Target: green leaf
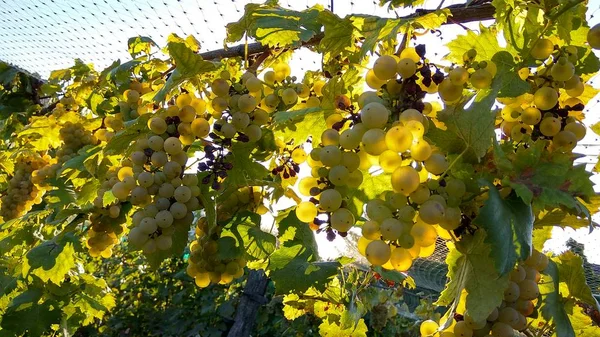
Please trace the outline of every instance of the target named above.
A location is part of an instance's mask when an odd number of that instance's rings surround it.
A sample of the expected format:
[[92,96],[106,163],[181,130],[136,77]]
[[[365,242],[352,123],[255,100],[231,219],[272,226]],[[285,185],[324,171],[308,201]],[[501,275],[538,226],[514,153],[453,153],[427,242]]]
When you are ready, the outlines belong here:
[[391,183],[391,175],[384,173],[376,175],[363,173],[363,182],[358,188],[349,190],[340,188],[341,193],[348,201],[348,208],[357,216],[362,216],[363,205],[369,201],[380,197],[380,195],[393,189]]
[[133,37],[128,39],[128,51],[131,56],[135,58],[142,53],[146,54],[150,54],[152,46],[157,47],[159,46],[149,37],[141,36]]
[[276,112],[273,117],[274,121],[274,132],[276,137],[282,137],[286,143],[287,142],[293,139],[295,144],[302,144],[311,136],[319,136],[327,127],[324,112],[321,108],[317,107],[315,108],[309,108],[291,111],[284,111]]
[[188,243],[188,236],[190,229],[190,225],[179,223],[174,222],[172,226],[175,226],[175,230],[172,236],[172,245],[169,249],[165,250],[158,250],[152,254],[146,255],[147,260],[149,264],[153,270],[157,270],[160,266],[163,260],[175,256],[182,256],[183,253]]
[[13,333],[17,336],[25,336],[36,337],[41,336],[46,332],[50,330],[52,325],[60,323],[61,315],[59,304],[52,300],[46,300],[40,303],[43,293],[41,289],[37,288],[30,288],[13,299],[3,315],[1,325],[2,329]]
[[277,250],[271,255],[269,265],[270,277],[275,284],[276,294],[285,294],[291,292],[303,292],[311,287],[315,287],[318,291],[324,291],[329,280],[336,275],[340,266],[339,262],[314,262],[314,256],[303,245],[299,244],[294,246],[281,248]]
[[149,130],[147,124],[147,123],[151,116],[151,114],[145,114],[140,116],[136,119],[127,123],[125,130],[121,131],[111,138],[102,151],[106,154],[120,154],[126,152],[130,147],[131,142],[135,140],[140,137],[140,135],[145,133]]
[[[477,52],[477,60],[491,60],[495,54],[504,50],[498,43],[497,34],[498,33],[494,27],[487,28],[480,23],[478,35],[475,30],[468,30],[466,35],[460,35],[458,36],[446,45],[451,52],[443,58],[449,61],[458,64],[463,64],[463,55],[471,49],[475,49]],[[499,70],[497,74],[501,74]]]
[[492,257],[497,271],[502,275],[509,273],[514,267],[517,259],[524,260],[530,255],[532,247],[533,213],[530,205],[524,203],[520,198],[510,195],[504,200],[494,185],[486,182],[481,182],[489,187],[488,198],[485,202],[474,222],[487,231],[486,242],[490,244],[493,252]]
[[256,148],[255,144],[238,142],[232,145],[231,150],[227,158],[231,163],[233,167],[228,171],[228,175],[225,181],[225,185],[228,186],[240,187],[249,185],[249,181],[262,180],[269,175],[269,171],[261,164],[255,160],[253,152]]
[[[545,242],[550,239],[552,238],[552,227],[544,227],[540,228],[534,228],[532,237],[532,242],[533,248],[539,251],[542,251],[544,247]],[[534,223],[534,227],[535,227],[535,221]]]
[[358,321],[357,325],[343,330],[339,323],[329,318],[325,318],[319,326],[319,332],[320,336],[335,337],[366,337],[367,335],[368,328],[364,321],[362,318]]
[[233,22],[226,25],[226,30],[227,34],[225,42],[231,43],[239,41],[243,38],[246,33],[250,28],[253,21],[252,14],[257,9],[261,8],[261,5],[257,4],[249,3],[244,6],[244,15],[237,22]]
[[387,4],[389,10],[390,9],[405,7],[409,7],[418,6],[424,3],[424,0],[379,0],[379,6],[383,7],[383,6]]
[[156,102],[161,102],[165,100],[170,91],[181,84],[185,81],[194,77],[200,74],[216,70],[219,66],[219,63],[203,60],[203,58],[188,47],[185,40],[171,36],[170,41],[167,46],[169,53],[175,64],[176,68],[170,75],[163,87],[157,92],[153,99]]
[[564,296],[573,297],[580,301],[590,305],[598,311],[600,308],[598,303],[594,297],[591,290],[586,281],[586,277],[583,266],[583,259],[578,255],[571,251],[567,251],[553,259],[558,269],[559,275],[559,281],[562,283],[566,283],[568,290],[568,294],[564,294]]
[[45,282],[50,281],[58,285],[62,283],[65,276],[71,269],[75,267],[75,251],[72,243],[66,242],[44,241],[39,245],[30,250],[27,254],[24,263],[22,272],[24,276],[32,274],[38,277]]
[[584,310],[585,309],[570,300],[566,305],[566,309],[569,313],[569,318],[572,324],[574,332],[576,336],[596,337],[600,337],[600,330],[597,325]]
[[538,284],[541,297],[542,297],[540,310],[544,319],[548,322],[555,325],[555,335],[563,337],[575,337],[572,325],[565,310],[564,300],[559,291],[559,273],[558,268],[555,262],[550,260],[547,268],[542,274],[542,278]]
[[318,258],[318,249],[313,232],[306,223],[300,221],[296,216],[294,207],[285,210],[279,211],[276,220],[278,232],[278,238],[280,245],[288,247],[300,244],[316,258]]
[[106,207],[114,203],[119,201],[120,200],[116,197],[114,195],[111,190],[104,192],[102,199],[103,201],[103,207]]
[[260,227],[261,219],[260,215],[247,211],[237,213],[231,222],[230,229],[226,230],[239,241],[241,241],[247,255],[249,255],[253,260],[266,258],[275,251],[276,237],[269,233],[262,231]]
[[392,281],[401,284],[406,280],[410,278],[409,276],[404,273],[399,272],[395,270],[389,270],[385,269],[380,266],[378,266],[373,268],[373,270],[379,274],[383,279],[387,281]]
[[453,303],[452,311],[457,307],[463,289],[467,291],[466,305],[472,318],[477,321],[483,321],[493,310],[501,304],[504,296],[504,290],[508,284],[508,274],[500,276],[494,268],[489,267],[494,261],[489,257],[494,248],[485,242],[486,233],[482,230],[478,230],[474,236],[464,235],[456,245],[456,249],[451,249],[446,259],[449,268],[448,273],[449,281],[435,305],[447,306]]
[[324,25],[324,35],[319,44],[319,47],[326,53],[330,55],[338,55],[351,50],[355,49],[354,44],[354,36],[355,28],[351,19],[347,17],[343,19],[329,11],[323,11],[319,13],[319,21]]

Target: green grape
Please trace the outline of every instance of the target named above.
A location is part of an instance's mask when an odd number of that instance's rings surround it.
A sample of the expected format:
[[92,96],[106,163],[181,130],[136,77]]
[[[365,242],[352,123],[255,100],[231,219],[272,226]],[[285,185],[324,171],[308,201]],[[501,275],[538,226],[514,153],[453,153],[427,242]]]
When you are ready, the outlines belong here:
[[318,212],[316,205],[311,202],[307,201],[306,201],[299,203],[295,210],[295,213],[299,220],[303,222],[309,223],[313,221],[316,216],[317,216]]
[[514,302],[518,300],[520,295],[520,289],[517,283],[510,281],[508,287],[505,289],[504,294],[504,300],[508,302]]
[[577,144],[577,137],[571,131],[563,130],[558,133],[553,137],[552,142],[553,146],[558,149],[569,152],[573,150]]
[[172,247],[172,237],[163,234],[163,235],[158,236],[155,240],[156,243],[156,247],[160,250],[166,250]]
[[252,76],[245,81],[245,85],[249,92],[260,92],[263,88],[262,82],[257,78],[254,76]]
[[561,123],[559,119],[554,117],[546,117],[541,121],[540,126],[540,132],[545,136],[549,137],[554,136],[560,132],[561,128]]
[[139,174],[137,179],[139,186],[145,187],[147,188],[153,185],[154,183],[154,175],[150,172],[143,172]]
[[453,331],[456,337],[472,337],[473,335],[473,330],[467,326],[467,325],[464,321],[460,321],[455,324],[454,329]]
[[409,58],[403,58],[398,62],[397,67],[397,71],[400,76],[404,79],[410,78],[411,77],[416,73],[417,67],[415,61]]
[[468,80],[469,78],[469,74],[467,70],[465,68],[461,67],[457,67],[453,69],[452,69],[449,74],[449,78],[452,83],[453,84],[457,86],[461,86],[465,84]]
[[379,226],[382,238],[385,240],[394,241],[399,239],[400,235],[407,231],[408,229],[406,225],[398,220],[394,218],[387,218],[381,222],[380,226]]
[[537,108],[541,110],[548,110],[553,108],[558,102],[558,92],[554,89],[550,87],[542,87],[537,90],[534,95],[534,102]]
[[380,239],[381,235],[380,228],[379,224],[377,222],[372,220],[368,220],[362,225],[362,229],[361,230],[364,237],[370,240],[375,240]]
[[574,87],[570,89],[567,89],[566,92],[570,97],[578,97],[582,95],[584,93],[585,89],[583,82],[579,81],[580,82],[576,83]]
[[532,300],[536,299],[539,295],[539,288],[537,284],[534,280],[526,279],[519,283],[520,293],[520,299],[527,300]]
[[439,222],[439,226],[449,231],[455,229],[459,227],[461,222],[461,217],[462,215],[460,209],[456,207],[447,207],[445,210],[444,218]]
[[557,63],[554,64],[551,69],[551,74],[554,81],[566,81],[572,78],[575,72],[574,65],[568,61],[566,57],[560,57]]
[[430,191],[428,187],[424,185],[420,185],[414,192],[410,194],[410,198],[412,202],[418,204],[422,204],[429,199],[430,195]]
[[400,208],[399,207],[398,213],[398,217],[401,221],[408,222],[412,222],[414,219],[416,215],[416,211],[415,210],[412,206],[408,205],[407,205]]
[[125,201],[128,196],[130,191],[123,182],[117,182],[116,184],[112,186],[111,191],[114,196],[120,200]]
[[141,248],[146,242],[149,238],[148,234],[147,234],[138,226],[133,228],[132,228],[128,235],[128,239],[132,246]]
[[390,196],[388,202],[393,209],[399,209],[407,205],[407,201],[406,196],[403,195],[399,193],[395,193],[391,191],[389,191]]
[[395,76],[396,74],[398,64],[394,56],[387,55],[380,56],[375,62],[372,69],[375,75],[381,80],[387,80]]
[[424,161],[424,165],[426,170],[431,173],[436,175],[440,175],[448,169],[449,165],[444,155],[440,153],[433,153],[428,159]]
[[360,144],[362,136],[356,131],[353,129],[348,129],[343,131],[340,135],[339,139],[339,143],[341,147],[347,150],[352,150],[358,148]]
[[596,49],[600,49],[600,24],[596,24],[595,26],[591,27],[587,34],[587,40],[591,48]]
[[403,89],[402,82],[401,80],[394,78],[390,78],[386,83],[386,89],[388,93],[392,96],[396,97],[399,96]]
[[419,161],[425,161],[430,157],[432,153],[432,149],[428,142],[424,140],[420,140],[419,142],[413,143],[410,149],[411,156],[414,160]]
[[362,171],[358,170],[353,170],[355,171],[351,171],[348,177],[347,185],[351,188],[357,188],[362,184],[363,180],[363,175]]
[[472,73],[470,78],[471,84],[475,89],[484,89],[490,87],[493,78],[489,71],[485,69],[478,69],[473,74]]
[[340,232],[347,232],[354,225],[355,219],[352,213],[348,209],[344,208],[340,208],[332,212],[330,221],[332,228]]
[[166,153],[163,151],[158,151],[153,153],[150,159],[151,164],[155,167],[160,168],[158,167],[163,167],[168,161],[168,157]]
[[339,145],[340,135],[338,131],[334,129],[326,129],[321,135],[321,143],[325,146],[333,145],[335,146]]
[[532,57],[538,60],[545,60],[550,56],[554,49],[554,45],[550,40],[545,38],[540,38],[542,39],[537,40],[533,46],[531,50],[531,53]]
[[564,81],[564,89],[567,90],[574,89],[581,83],[581,79],[579,76],[575,75],[573,76],[571,76],[568,80]]
[[520,107],[516,107],[508,105],[507,105],[502,108],[501,112],[501,116],[505,121],[510,122],[517,122],[522,112],[522,110]]
[[393,216],[391,210],[386,206],[384,200],[375,199],[370,201],[366,205],[366,212],[368,217],[372,220],[374,220],[380,223],[384,220]]
[[399,119],[402,124],[406,124],[410,121],[416,121],[420,123],[423,123],[424,119],[423,114],[417,110],[415,109],[405,109],[400,115]]
[[333,189],[327,189],[320,194],[319,201],[319,207],[325,211],[332,212],[340,208],[342,201],[342,196],[337,190]]
[[404,194],[405,196],[409,196],[412,193],[419,187],[420,181],[419,174],[413,167],[409,166],[403,166],[396,169],[392,174],[391,181],[394,191]]
[[367,104],[362,110],[360,115],[363,125],[369,129],[376,128],[383,128],[387,123],[390,115],[390,111],[382,104],[378,102],[373,102]]
[[415,240],[413,236],[408,232],[407,233],[403,233],[400,237],[398,241],[399,244],[402,248],[409,249],[413,248],[415,244]]
[[404,152],[408,150],[411,146],[413,142],[413,136],[409,129],[399,125],[396,125],[388,130],[385,135],[385,142],[387,147],[391,150],[397,152]]
[[333,145],[325,146],[321,149],[319,156],[320,160],[325,166],[332,167],[340,164],[342,157],[342,153],[338,147]]
[[250,123],[250,117],[247,113],[243,112],[234,112],[232,116],[231,125],[233,125],[237,131],[243,131]]
[[148,126],[151,131],[156,134],[159,135],[167,131],[167,125],[166,121],[162,118],[158,117],[153,117],[155,118],[151,118],[148,122]]
[[518,312],[510,306],[506,306],[500,310],[499,311],[498,321],[509,325],[513,325],[513,324],[518,322]]
[[391,254],[391,250],[388,244],[380,240],[376,240],[369,242],[366,248],[365,253],[367,259],[372,265],[377,266],[383,265],[389,261]]
[[373,91],[365,91],[359,96],[358,100],[359,108],[362,109],[368,104],[372,102],[377,102],[381,104],[385,103],[384,102],[377,94],[377,92]]
[[527,125],[534,125],[538,124],[541,120],[542,116],[540,110],[534,107],[526,107],[521,113],[520,117],[522,122]]
[[229,93],[230,86],[228,82],[226,80],[222,79],[215,79],[211,84],[211,89],[214,94],[218,96],[227,96]]
[[180,186],[175,189],[175,190],[173,195],[175,199],[175,200],[180,202],[185,203],[191,199],[192,195],[191,189],[189,187],[185,186]]
[[174,219],[183,219],[186,215],[188,210],[186,205],[180,202],[174,202],[169,209]]
[[437,224],[443,221],[445,216],[445,207],[437,201],[432,200],[428,200],[421,205],[419,211],[419,216],[425,223],[430,224]]
[[337,186],[341,186],[345,185],[349,176],[349,171],[345,166],[341,165],[337,165],[332,167],[329,171],[328,178],[333,184]]
[[380,154],[379,160],[379,164],[385,173],[392,173],[396,169],[402,165],[402,158],[398,153],[391,150],[387,150]]
[[438,85],[438,92],[441,98],[446,102],[452,102],[458,100],[462,95],[463,86],[453,84],[449,79],[445,79]]
[[467,326],[473,330],[477,330],[482,329],[486,326],[487,322],[486,320],[479,321],[475,321],[472,317],[467,310],[464,314],[464,321],[467,325]]
[[522,266],[518,265],[512,272],[511,270],[510,279],[512,281],[518,283],[524,280],[526,276],[526,272],[524,268]]
[[174,220],[174,219],[172,215],[169,211],[165,209],[158,212],[155,216],[155,220],[158,226],[158,227],[165,228],[171,226]]
[[281,98],[285,105],[294,105],[297,103],[298,99],[298,95],[296,91],[292,88],[288,88],[282,91]]
[[142,232],[146,234],[151,234],[155,232],[158,228],[158,227],[157,223],[155,219],[150,217],[146,217],[141,220],[139,227]]
[[360,157],[357,153],[353,152],[343,152],[342,154],[341,165],[345,166],[348,170],[350,172],[352,172],[358,169],[360,165]]
[[500,322],[496,322],[492,327],[492,336],[495,337],[513,337],[514,333],[513,329],[510,325]]
[[466,186],[464,182],[462,180],[458,179],[451,179],[446,182],[445,192],[449,194],[447,195],[457,198],[462,198],[466,192]]
[[243,131],[243,132],[247,137],[248,135],[249,142],[256,142],[261,139],[262,135],[262,130],[259,126],[255,124],[251,124],[246,127]]
[[365,79],[366,82],[369,87],[376,90],[380,88],[385,84],[385,80],[382,80],[377,77],[372,69],[369,69],[366,74]]
[[367,131],[363,135],[361,140],[365,150],[368,154],[376,156],[384,152],[387,148],[385,137],[386,133],[381,129],[375,128]]
[[579,141],[581,140],[585,137],[586,131],[585,125],[582,124],[577,122],[571,122],[573,123],[568,123],[565,127],[564,131],[568,131],[573,133],[578,142]]

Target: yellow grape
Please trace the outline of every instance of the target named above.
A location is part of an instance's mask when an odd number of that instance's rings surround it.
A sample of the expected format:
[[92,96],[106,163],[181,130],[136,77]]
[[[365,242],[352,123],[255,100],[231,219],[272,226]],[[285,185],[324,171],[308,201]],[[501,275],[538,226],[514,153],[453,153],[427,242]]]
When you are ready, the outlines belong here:
[[420,61],[420,57],[416,51],[416,49],[412,47],[407,47],[409,48],[404,48],[400,54],[399,58],[402,59],[408,58],[412,60],[413,62],[417,63]]
[[554,49],[554,45],[551,40],[544,38],[540,38],[542,39],[537,40],[535,44],[533,46],[531,50],[531,53],[532,57],[538,60],[544,60],[548,58],[550,56]]
[[411,131],[405,127],[397,125],[388,130],[385,135],[385,141],[386,145],[390,150],[398,152],[404,152],[408,150],[413,142],[413,135]]
[[301,148],[297,148],[293,150],[291,154],[291,157],[294,162],[298,164],[301,164],[305,162],[307,158],[307,153]]
[[600,49],[600,24],[596,24],[595,26],[591,27],[587,34],[587,40],[591,48],[596,49]]
[[312,91],[313,90],[317,96],[322,96],[322,89],[326,83],[327,82],[320,80],[318,80],[313,83]]
[[404,194],[406,196],[408,196],[416,190],[419,186],[420,180],[418,172],[414,168],[410,166],[403,166],[396,169],[392,174],[391,181],[394,191]]
[[155,118],[151,118],[148,122],[148,126],[150,130],[154,133],[159,135],[167,131],[167,125],[166,121],[162,118],[158,117],[153,117]]
[[281,98],[285,105],[294,105],[297,103],[298,99],[298,95],[294,89],[292,88],[288,88],[282,91]]
[[396,73],[398,64],[394,56],[386,55],[381,56],[374,62],[373,69],[374,74],[381,80],[387,80],[393,77],[395,77]]
[[358,170],[351,171],[348,178],[347,185],[348,186],[352,188],[358,188],[362,183],[363,179],[363,175],[362,171]]
[[316,205],[309,201],[306,201],[299,203],[297,207],[296,208],[295,213],[297,217],[300,221],[309,223],[313,221],[313,220],[317,215],[318,211]]
[[540,110],[534,107],[526,107],[521,113],[520,117],[522,122],[527,125],[534,125],[538,124],[541,120],[542,116]]
[[525,135],[530,135],[532,134],[532,130],[530,126],[523,124],[519,123],[512,128],[511,131],[510,137],[511,137],[513,141],[520,142],[524,140],[525,139]]
[[554,136],[560,132],[561,128],[561,123],[559,119],[554,117],[546,117],[541,121],[540,126],[540,132],[545,136],[549,137]]
[[364,237],[371,240],[375,240],[380,239],[381,235],[380,228],[379,224],[376,221],[372,220],[368,220],[362,225],[362,229],[361,230]]
[[437,232],[433,226],[420,221],[416,222],[411,229],[410,234],[414,237],[417,244],[422,247],[428,247],[433,246],[437,237]]
[[385,80],[382,80],[377,77],[372,69],[369,69],[365,77],[366,82],[369,87],[376,90],[380,88],[386,83]]
[[354,225],[355,219],[352,213],[348,209],[344,208],[340,208],[332,212],[330,221],[332,228],[340,232],[347,232]]
[[519,69],[518,74],[520,78],[520,79],[525,80],[529,77],[530,73],[530,69],[525,67],[526,68],[523,68]]
[[527,300],[532,300],[536,299],[539,295],[539,288],[537,282],[533,280],[527,279],[525,279],[518,284],[520,289],[520,299]]
[[391,251],[390,246],[383,241],[379,240],[374,240],[367,244],[365,251],[365,255],[367,259],[371,264],[375,266],[379,266],[385,264],[389,260],[391,255]]
[[565,131],[569,131],[573,133],[576,137],[577,141],[581,140],[585,137],[586,133],[586,127],[582,124],[578,122],[572,122],[565,125],[564,129]]
[[417,161],[425,161],[431,156],[432,152],[431,146],[430,146],[428,142],[424,140],[420,140],[419,142],[413,143],[410,149],[411,155],[412,158]]
[[397,71],[403,79],[409,78],[413,76],[416,72],[417,68],[415,61],[409,58],[403,58],[398,62],[397,67]]
[[306,178],[302,178],[299,182],[298,189],[301,194],[307,196],[311,196],[310,191],[313,187],[317,187],[318,185],[318,180],[317,178],[309,177],[304,177]]
[[456,323],[454,327],[454,331],[453,331],[456,337],[472,337],[473,335],[473,330],[467,326],[466,322],[462,321],[460,321]]
[[548,110],[554,107],[558,102],[558,92],[554,89],[550,87],[542,87],[537,90],[534,95],[534,102],[538,109],[543,110]]
[[438,87],[438,91],[440,96],[444,101],[448,102],[452,102],[458,100],[462,95],[463,87],[458,85],[453,84],[449,79],[444,79]]
[[229,93],[230,84],[225,80],[223,79],[215,79],[211,84],[211,89],[214,94],[221,97],[227,96]]
[[397,96],[401,93],[403,88],[401,80],[394,78],[390,78],[386,83],[386,89],[388,93],[392,96]]
[[[407,249],[398,247],[391,252],[390,261],[395,270],[403,272],[407,271],[411,266],[413,261],[413,257]],[[420,330],[422,335],[430,335],[428,334],[423,334],[423,325],[421,325]],[[437,331],[437,323],[435,328]]]
[[584,93],[585,89],[585,86],[583,82],[581,81],[577,82],[574,87],[570,89],[567,89],[566,92],[570,97],[576,97],[580,96]]
[[291,69],[290,67],[287,63],[281,62],[274,66],[275,77],[278,82],[282,81],[287,77],[291,75]]
[[402,160],[401,156],[396,152],[391,150],[387,150],[380,154],[379,159],[379,164],[385,173],[392,173],[396,169],[402,165]]
[[376,156],[384,152],[387,148],[385,138],[386,134],[383,130],[378,128],[374,128],[367,131],[363,135],[361,140],[365,150],[368,154]]
[[564,89],[566,90],[575,89],[581,81],[580,77],[576,75],[572,76],[568,79],[569,80],[564,81]]
[[520,107],[516,107],[508,105],[506,105],[502,108],[501,113],[501,115],[504,120],[510,122],[517,122],[521,114],[522,110]]
[[254,76],[252,76],[245,81],[245,85],[249,92],[260,92],[263,88],[262,82],[257,78]]
[[422,184],[421,184],[414,192],[410,194],[410,200],[414,203],[418,204],[418,205],[422,204],[429,199],[430,195],[430,191],[428,187]]
[[479,89],[483,89],[487,88],[491,85],[492,81],[492,75],[485,69],[478,69],[473,74],[472,73],[470,78],[471,84],[474,88]]

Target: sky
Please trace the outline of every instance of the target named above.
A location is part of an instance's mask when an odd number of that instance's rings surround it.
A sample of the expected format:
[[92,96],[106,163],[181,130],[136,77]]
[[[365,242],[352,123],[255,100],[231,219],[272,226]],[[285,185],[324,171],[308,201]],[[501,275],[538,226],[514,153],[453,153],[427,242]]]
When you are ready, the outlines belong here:
[[[118,58],[123,62],[131,58],[127,51],[127,41],[129,37],[141,35],[150,37],[161,46],[165,44],[167,36],[173,32],[181,36],[194,35],[201,43],[201,52],[222,48],[226,23],[238,20],[243,13],[244,5],[248,3],[261,3],[263,0],[94,0],[0,0],[0,59],[45,78],[54,70],[72,66],[74,57],[93,64],[100,71]],[[548,242],[546,249],[559,252],[565,249],[564,243],[570,236],[586,245],[586,254],[592,262],[600,263],[600,246],[596,245],[600,237],[600,229],[591,234],[585,229],[576,231],[556,229],[553,239]],[[334,13],[342,17],[351,13],[369,14],[385,17],[394,17],[410,14],[414,10],[403,10],[389,12],[372,0],[333,0]],[[448,53],[444,45],[458,34],[463,34],[466,30],[456,25],[446,25],[441,39],[431,34],[419,38],[418,43],[426,43],[429,58],[437,62],[432,52],[440,56]],[[301,78],[305,70],[315,70],[319,68],[320,56],[304,49],[297,52],[291,63],[294,75]],[[591,168],[596,162],[600,144],[599,138],[590,131],[576,151],[588,155],[578,161]],[[331,243],[325,240],[324,236],[320,234],[317,238],[323,258],[333,258],[350,249],[342,239]],[[319,4],[326,8],[330,8],[332,0],[280,0],[282,6],[300,10]],[[600,0],[590,0],[587,17],[591,26],[600,22]],[[586,124],[591,125],[600,121],[599,107],[596,99],[586,107],[587,113]],[[422,8],[435,9],[442,0],[427,0]],[[464,25],[471,29],[478,29],[477,22]],[[444,6],[464,1],[445,0]],[[593,78],[592,84],[600,88],[600,80]],[[594,181],[600,184],[600,176],[594,176]]]

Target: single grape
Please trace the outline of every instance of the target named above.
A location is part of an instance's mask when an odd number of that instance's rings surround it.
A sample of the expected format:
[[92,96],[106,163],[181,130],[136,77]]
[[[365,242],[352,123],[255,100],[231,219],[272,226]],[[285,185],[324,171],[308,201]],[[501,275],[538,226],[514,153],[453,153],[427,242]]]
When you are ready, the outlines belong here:
[[541,110],[548,110],[553,108],[558,102],[558,92],[554,89],[550,87],[542,87],[537,90],[534,95],[534,102],[537,108]]
[[538,60],[544,60],[548,58],[550,56],[554,49],[554,45],[550,40],[545,38],[540,38],[542,39],[537,40],[533,46],[531,50],[531,53],[532,57]]
[[448,102],[452,102],[458,100],[462,95],[463,86],[453,84],[449,79],[444,79],[446,80],[442,81],[438,87],[438,91],[440,96],[444,101]]
[[492,82],[492,75],[485,69],[478,69],[473,74],[472,73],[470,78],[471,84],[475,89],[484,89],[490,87],[490,86]]
[[352,213],[348,209],[344,208],[340,208],[332,212],[330,220],[332,228],[340,232],[347,232],[354,225],[355,219]]
[[403,58],[398,62],[397,67],[397,71],[403,79],[406,79],[411,77],[416,73],[417,67],[415,61],[409,58]]
[[561,122],[558,118],[552,117],[546,117],[541,121],[540,126],[540,131],[544,136],[548,136],[549,137],[554,136],[560,132],[561,128]]
[[600,49],[600,24],[596,24],[595,26],[591,27],[587,34],[587,41],[592,49]]
[[386,140],[385,141],[386,134],[384,130],[377,128],[373,128],[375,129],[371,129],[364,133],[361,140],[365,150],[368,154],[376,156],[381,154],[387,149]]
[[319,203],[319,207],[325,211],[332,212],[340,208],[342,201],[342,197],[340,193],[334,189],[327,189],[320,194]]
[[374,62],[373,69],[374,75],[381,80],[387,80],[395,76],[397,71],[398,64],[394,56],[386,55],[381,56]]
[[527,125],[534,125],[538,124],[541,120],[542,116],[540,110],[534,107],[526,107],[521,113],[520,117],[522,122]]
[[363,124],[369,129],[376,128],[383,128],[388,121],[390,115],[390,111],[382,104],[378,102],[373,102],[368,104],[362,109],[361,114],[361,120]]
[[367,259],[371,264],[375,266],[379,266],[385,264],[390,258],[391,254],[391,250],[388,244],[383,241],[379,240],[375,240],[368,243],[365,250],[365,255]]
[[317,215],[318,214],[317,207],[312,202],[304,201],[306,202],[302,202],[297,206],[295,211],[296,215],[300,221],[309,223],[312,222]]
[[408,196],[412,193],[418,188],[420,181],[419,174],[413,167],[409,166],[403,166],[398,168],[392,173],[391,182],[395,192],[405,194],[403,195]]
[[362,229],[361,230],[364,237],[370,240],[375,240],[380,239],[381,235],[380,228],[379,224],[377,222],[372,220],[368,220],[362,225]]

